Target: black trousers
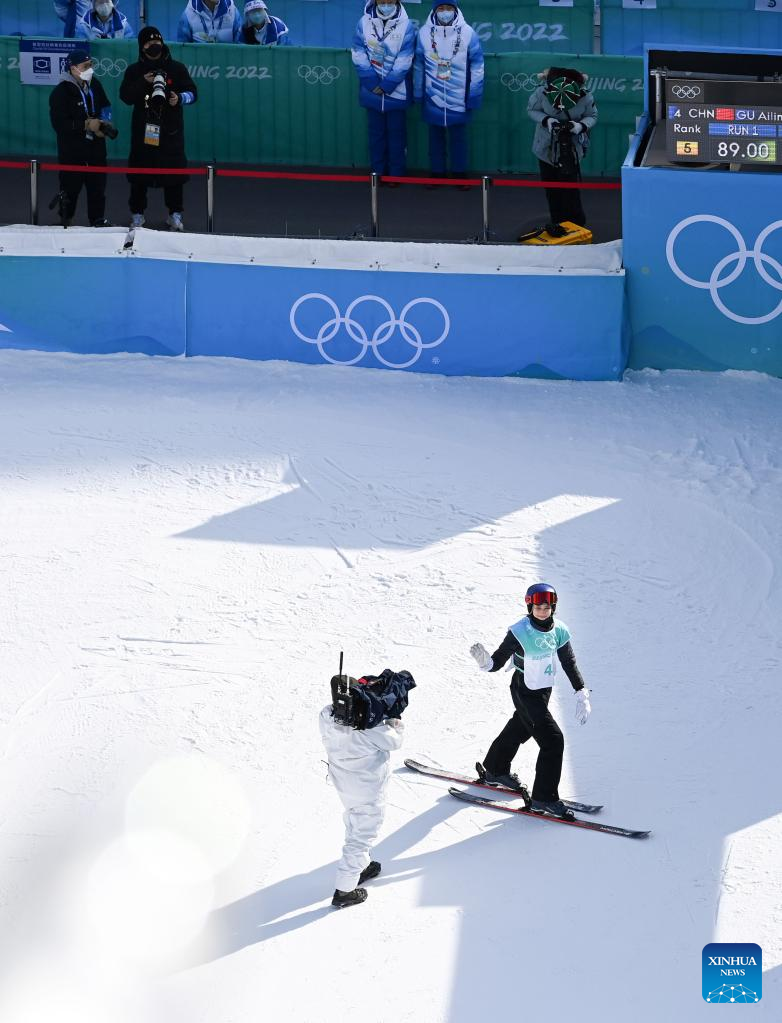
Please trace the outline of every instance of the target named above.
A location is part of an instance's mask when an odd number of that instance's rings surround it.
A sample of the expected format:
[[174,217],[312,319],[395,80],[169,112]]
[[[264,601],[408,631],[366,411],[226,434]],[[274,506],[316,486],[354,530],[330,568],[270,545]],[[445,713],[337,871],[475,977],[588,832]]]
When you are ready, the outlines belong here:
[[[549,207],[551,222],[560,223],[566,220],[585,227],[586,219],[578,189],[545,189]],[[579,166],[574,171],[568,172],[539,159],[540,175],[542,181],[564,181],[574,182],[582,180]]]
[[[132,177],[130,191],[129,206],[132,213],[144,214],[147,204],[147,187],[158,187],[154,185],[150,186],[149,178],[140,175]],[[174,176],[171,183],[163,184],[164,201],[169,213],[182,213],[184,209],[183,201],[184,183]]]
[[98,173],[59,172],[60,189],[67,195],[67,205],[63,210],[66,220],[72,219],[75,211],[82,186],[86,188],[87,197],[88,219],[91,225],[104,218],[106,199],[106,175]]
[[552,801],[559,798],[558,789],[562,768],[564,741],[562,732],[548,709],[551,689],[531,690],[527,688],[518,673],[514,673],[511,689],[515,712],[492,744],[483,762],[486,770],[493,774],[510,772],[512,761],[522,744],[533,738],[539,747],[534,785],[531,794],[532,798],[544,801]]

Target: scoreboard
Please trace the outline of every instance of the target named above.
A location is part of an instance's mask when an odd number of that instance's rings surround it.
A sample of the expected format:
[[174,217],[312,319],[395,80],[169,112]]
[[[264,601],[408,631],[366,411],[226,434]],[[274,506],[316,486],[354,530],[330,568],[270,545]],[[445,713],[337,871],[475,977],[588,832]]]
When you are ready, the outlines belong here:
[[782,82],[762,82],[738,80],[706,80],[667,78],[665,85],[666,117],[666,154],[671,162],[692,163],[714,162],[782,166]]

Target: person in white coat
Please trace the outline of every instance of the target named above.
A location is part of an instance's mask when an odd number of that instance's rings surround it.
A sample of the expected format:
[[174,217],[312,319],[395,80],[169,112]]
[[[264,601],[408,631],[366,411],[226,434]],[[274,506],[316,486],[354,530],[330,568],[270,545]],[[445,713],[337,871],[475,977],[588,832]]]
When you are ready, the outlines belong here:
[[[382,710],[382,719],[372,727],[362,727],[347,723],[335,714],[336,703],[325,706],[318,717],[321,735],[328,756],[329,774],[344,808],[345,840],[337,871],[332,905],[338,908],[361,904],[368,895],[362,884],[380,874],[381,864],[371,859],[371,852],[384,818],[386,790],[390,771],[389,762],[391,752],[401,747],[404,727],[399,715],[407,704],[406,690],[416,685],[407,671],[395,675],[388,670],[367,686],[382,692],[381,698],[387,709]],[[351,679],[352,688],[360,684]],[[384,677],[390,685],[383,686]]]

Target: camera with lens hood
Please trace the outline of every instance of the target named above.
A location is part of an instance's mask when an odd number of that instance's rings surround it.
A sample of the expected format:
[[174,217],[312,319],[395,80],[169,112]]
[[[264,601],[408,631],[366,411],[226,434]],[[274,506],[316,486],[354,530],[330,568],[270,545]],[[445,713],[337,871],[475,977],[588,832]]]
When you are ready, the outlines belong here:
[[150,113],[156,120],[161,121],[164,106],[168,96],[168,90],[166,74],[163,70],[157,69],[154,73],[152,84],[152,90],[149,98],[148,105]]

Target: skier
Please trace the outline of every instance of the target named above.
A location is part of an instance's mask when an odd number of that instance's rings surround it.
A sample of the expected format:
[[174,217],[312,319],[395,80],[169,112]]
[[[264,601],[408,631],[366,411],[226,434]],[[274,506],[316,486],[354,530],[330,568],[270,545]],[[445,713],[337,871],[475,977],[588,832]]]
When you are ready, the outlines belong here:
[[342,908],[363,903],[368,895],[363,883],[379,875],[382,864],[370,859],[370,851],[383,821],[391,751],[402,747],[403,725],[400,715],[407,706],[407,692],[416,685],[408,671],[395,673],[387,669],[379,676],[366,676],[358,680],[342,674],[332,677],[333,702],[321,710],[319,721],[321,736],[328,755],[329,773],[344,807],[345,839],[342,856],[337,868],[336,886],[332,900],[333,907]]
[[576,694],[576,718],[581,725],[587,722],[591,709],[588,693],[576,663],[570,640],[570,632],[564,622],[553,617],[558,603],[555,588],[545,582],[529,586],[525,596],[527,616],[511,626],[499,647],[492,656],[479,642],[469,649],[482,671],[498,671],[512,656],[514,669],[510,690],[516,711],[492,744],[482,764],[476,765],[482,779],[490,784],[503,784],[527,795],[516,774],[510,772],[511,763],[521,744],[533,738],[540,748],[530,804],[531,810],[573,820],[574,814],[560,800],[558,790],[563,758],[564,740],[562,732],[547,707],[560,662]]

